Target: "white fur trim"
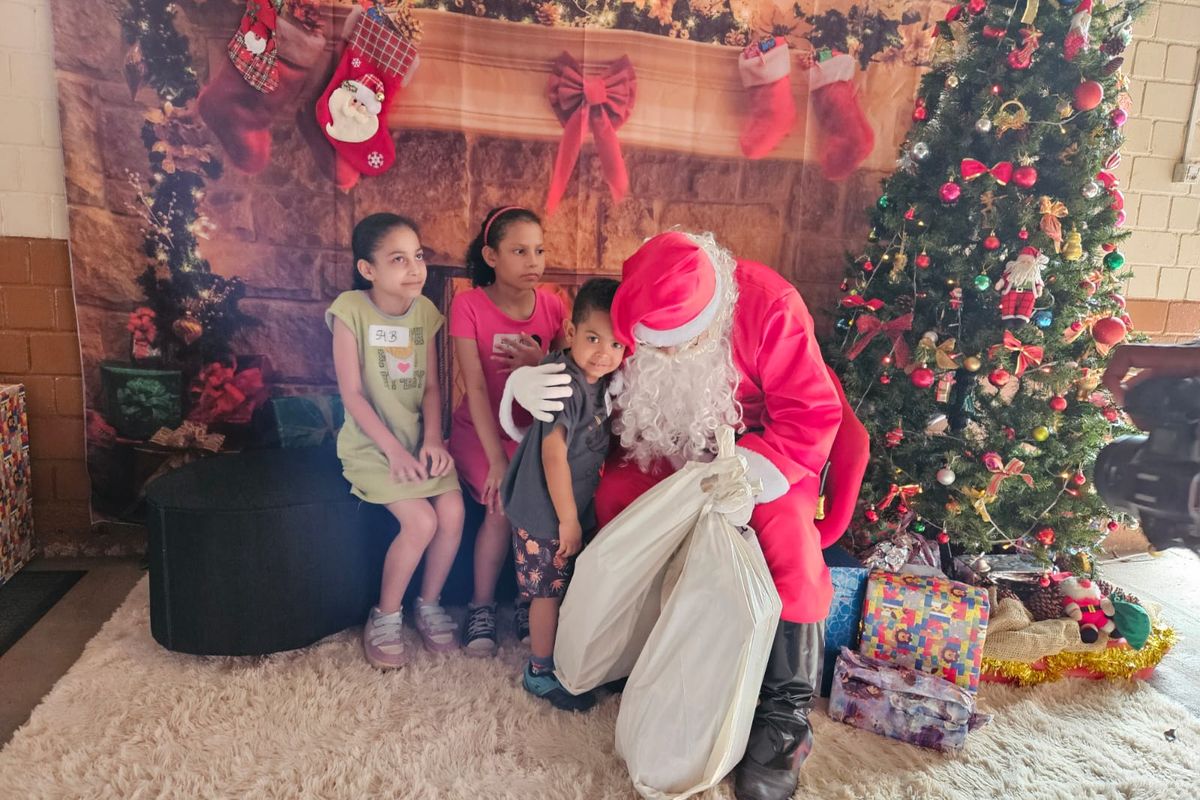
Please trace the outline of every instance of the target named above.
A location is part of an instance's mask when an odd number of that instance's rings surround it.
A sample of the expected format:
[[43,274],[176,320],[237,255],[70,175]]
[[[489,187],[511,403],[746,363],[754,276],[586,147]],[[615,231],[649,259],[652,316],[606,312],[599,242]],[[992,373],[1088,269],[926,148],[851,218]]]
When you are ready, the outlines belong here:
[[816,91],[832,83],[852,80],[855,75],[855,61],[849,54],[839,54],[825,61],[815,64],[810,71],[810,81],[809,85],[810,91]]
[[665,330],[652,329],[641,323],[634,324],[633,335],[638,341],[654,347],[671,347],[681,345],[697,337],[709,328],[718,315],[725,288],[721,272],[714,267],[716,281],[712,298],[695,318],[679,327]]
[[783,473],[766,457],[755,451],[738,446],[735,453],[745,459],[747,466],[746,478],[749,482],[761,481],[762,491],[755,499],[756,504],[761,504],[773,501],[781,497],[789,491],[790,485]]
[[739,74],[744,87],[748,88],[773,83],[787,76],[790,72],[789,47],[785,44],[778,44],[765,53],[756,50],[748,56],[744,52],[738,59]]

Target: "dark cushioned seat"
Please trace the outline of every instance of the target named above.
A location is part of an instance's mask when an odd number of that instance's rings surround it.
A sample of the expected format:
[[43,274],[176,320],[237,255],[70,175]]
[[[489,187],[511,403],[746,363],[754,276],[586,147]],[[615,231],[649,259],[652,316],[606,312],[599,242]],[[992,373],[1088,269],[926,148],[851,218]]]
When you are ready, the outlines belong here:
[[377,598],[383,558],[396,529],[388,511],[361,503],[351,495],[333,448],[250,451],[195,461],[153,482],[147,489],[152,635],[168,650],[205,655],[256,655],[303,647],[361,621]]

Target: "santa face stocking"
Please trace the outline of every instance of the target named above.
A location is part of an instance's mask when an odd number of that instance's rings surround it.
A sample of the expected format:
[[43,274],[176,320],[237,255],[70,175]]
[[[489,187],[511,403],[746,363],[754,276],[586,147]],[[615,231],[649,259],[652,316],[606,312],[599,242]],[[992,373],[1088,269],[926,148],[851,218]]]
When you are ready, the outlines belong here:
[[274,92],[264,93],[250,85],[235,60],[223,65],[200,93],[198,107],[201,117],[220,142],[226,154],[228,163],[247,174],[256,174],[266,167],[270,159],[271,145],[270,126],[275,116],[290,106],[309,83],[313,65],[319,61],[325,52],[325,37],[318,31],[309,31],[281,16],[274,25],[274,34],[271,41],[276,86]]
[[278,87],[279,79],[275,33],[278,13],[284,0],[247,0],[245,11],[238,30],[230,41],[227,49],[231,62],[252,88],[264,93],[272,92]]
[[857,90],[852,81],[855,71],[855,61],[848,54],[837,54],[823,60],[814,61],[810,74],[810,104],[821,134],[819,157],[824,176],[831,181],[843,180],[851,174],[870,153],[874,145],[874,134],[859,104]]
[[394,143],[386,124],[387,113],[401,88],[410,80],[418,62],[416,49],[388,24],[368,14],[361,14],[354,26],[331,81],[317,103],[316,116],[318,124],[337,153],[336,183],[341,190],[352,189],[361,174],[376,176],[389,169],[395,158]]
[[744,49],[738,60],[739,74],[743,84],[749,93],[750,116],[741,132],[740,145],[745,157],[752,159],[763,158],[776,148],[789,133],[795,121],[797,113],[791,87],[789,49],[785,39],[774,36]]

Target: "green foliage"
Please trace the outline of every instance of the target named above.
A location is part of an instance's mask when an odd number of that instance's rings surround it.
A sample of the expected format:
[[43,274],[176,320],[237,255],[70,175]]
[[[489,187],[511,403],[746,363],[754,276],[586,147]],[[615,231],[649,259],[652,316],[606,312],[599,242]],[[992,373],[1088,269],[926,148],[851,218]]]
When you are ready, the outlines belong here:
[[[1086,326],[1099,317],[1123,315],[1122,272],[1106,270],[1102,256],[1128,234],[1118,228],[1115,197],[1095,182],[1123,141],[1113,117],[1125,80],[1115,59],[1126,44],[1140,1],[1106,6],[1096,0],[1090,28],[1090,46],[1068,62],[1062,49],[1073,11],[1055,2],[1041,2],[1034,25],[1042,35],[1027,69],[1010,67],[1009,53],[1022,47],[1021,5],[992,3],[975,15],[963,7],[957,21],[939,23],[934,66],[921,80],[917,103],[925,106],[925,118],[913,124],[894,175],[883,183],[881,201],[871,210],[873,233],[863,252],[850,255],[836,334],[827,341],[826,356],[839,372],[851,403],[871,434],[873,451],[854,533],[869,541],[917,521],[931,535],[945,533],[957,549],[981,553],[998,546],[1029,550],[1047,559],[1090,552],[1104,536],[1109,515],[1091,486],[1090,471],[1098,449],[1122,427],[1109,421],[1115,409],[1093,387],[1106,361]],[[995,284],[1025,244],[1049,256],[1038,306],[1053,316],[1045,328],[1031,322],[1008,329],[1022,344],[1044,348],[1041,361],[998,391],[986,378],[997,367],[1016,374],[1017,354],[1003,346],[1005,331]],[[918,388],[898,365],[888,336],[878,334],[853,361],[846,354],[859,338],[857,319],[874,315],[885,324],[909,312],[914,320],[903,339],[940,380],[953,376],[954,390],[940,403],[934,388]],[[1004,161],[1036,168],[1036,183],[1028,190],[986,174],[964,180],[961,161],[970,158],[990,167]],[[1063,238],[1078,230],[1083,256],[1071,261],[1043,227],[1043,203],[1058,201],[1069,210],[1060,220]],[[1074,90],[1085,79],[1103,86],[1103,102],[1091,111],[1070,110]],[[1002,131],[995,117],[1010,100],[1021,103],[1029,117],[1024,127]],[[998,459],[1004,465],[1019,459],[1033,486],[1020,477],[1002,478],[993,497],[986,494]],[[940,346],[954,338],[940,363],[920,340],[931,330]],[[942,204],[938,189],[949,180],[962,189],[956,204]],[[883,507],[892,485],[921,488]],[[934,476],[948,466],[957,477],[945,487]],[[904,438],[895,446],[884,445],[888,433],[900,430]],[[990,252],[982,243],[993,231],[1001,246]],[[1053,396],[1067,400],[1061,414],[1048,405]],[[963,366],[971,356],[980,360],[977,373]],[[877,313],[863,306],[867,299],[883,303]],[[926,269],[915,266],[922,252],[930,259]],[[1034,435],[1039,426],[1050,431],[1044,442]]]

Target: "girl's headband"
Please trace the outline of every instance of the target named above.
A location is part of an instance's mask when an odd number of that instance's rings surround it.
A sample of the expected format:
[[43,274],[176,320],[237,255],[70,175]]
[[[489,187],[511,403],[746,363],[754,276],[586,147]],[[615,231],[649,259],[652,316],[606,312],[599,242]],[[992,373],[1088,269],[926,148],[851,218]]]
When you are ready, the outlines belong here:
[[495,221],[505,213],[511,211],[524,210],[520,207],[514,206],[508,206],[500,209],[493,214],[488,220],[485,225],[483,233],[483,241],[484,245],[488,245],[488,238],[491,227]]

